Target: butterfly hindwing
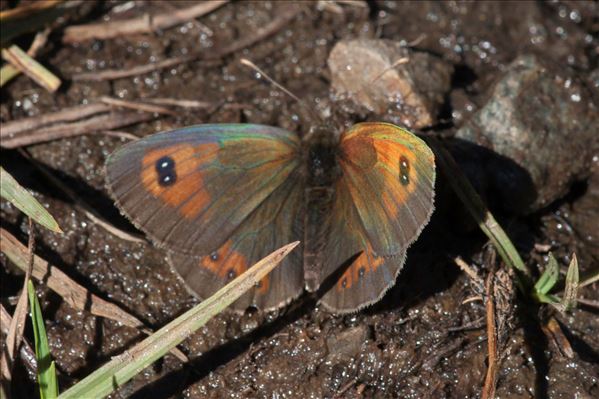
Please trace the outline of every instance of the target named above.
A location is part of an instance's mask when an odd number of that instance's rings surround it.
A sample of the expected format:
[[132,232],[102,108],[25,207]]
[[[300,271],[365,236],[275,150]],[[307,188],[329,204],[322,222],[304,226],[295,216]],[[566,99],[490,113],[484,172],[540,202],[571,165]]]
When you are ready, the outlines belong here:
[[107,184],[121,211],[125,214],[156,243],[171,250],[192,255],[207,255],[222,246],[243,221],[299,167],[299,140],[295,134],[278,128],[260,125],[240,124],[219,124],[194,126],[170,132],[156,134],[126,145],[108,158],[106,166]]
[[[303,193],[295,172],[252,212],[221,247],[212,253],[202,257],[195,257],[178,253],[169,253],[170,263],[183,279],[194,294],[200,298],[206,298],[277,248],[302,237]],[[261,281],[260,285],[249,291],[233,304],[233,309],[242,310],[252,305],[265,310],[277,309],[302,293],[303,289],[302,249],[301,243],[299,248],[292,252],[268,275]]]

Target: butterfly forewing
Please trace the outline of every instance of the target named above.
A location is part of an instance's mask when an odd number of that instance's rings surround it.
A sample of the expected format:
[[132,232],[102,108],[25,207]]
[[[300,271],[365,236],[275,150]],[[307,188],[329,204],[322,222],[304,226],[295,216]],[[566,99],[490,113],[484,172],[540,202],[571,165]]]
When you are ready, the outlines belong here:
[[132,143],[120,149],[108,159],[106,168],[108,186],[120,209],[125,214],[156,243],[175,251],[197,256],[209,254],[222,246],[244,220],[299,167],[299,141],[296,135],[285,130],[267,126],[242,124],[196,125],[195,126],[171,132],[156,134]]
[[342,177],[339,182],[343,189],[348,191],[357,212],[363,231],[375,253],[382,256],[395,255],[406,249],[417,237],[430,218],[433,210],[435,171],[433,154],[423,141],[411,133],[394,125],[385,123],[361,123],[354,126],[341,136],[339,162],[342,172]]

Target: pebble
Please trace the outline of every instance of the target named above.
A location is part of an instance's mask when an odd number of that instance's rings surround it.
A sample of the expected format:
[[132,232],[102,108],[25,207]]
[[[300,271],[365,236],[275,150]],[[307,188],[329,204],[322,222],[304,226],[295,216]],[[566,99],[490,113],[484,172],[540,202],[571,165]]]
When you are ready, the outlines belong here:
[[350,99],[353,103],[379,115],[390,116],[392,122],[399,123],[410,128],[418,129],[434,125],[446,94],[450,88],[453,67],[440,58],[427,53],[415,51],[396,41],[378,39],[374,40],[359,39],[339,41],[329,54],[328,65],[331,71],[332,88],[340,100]]

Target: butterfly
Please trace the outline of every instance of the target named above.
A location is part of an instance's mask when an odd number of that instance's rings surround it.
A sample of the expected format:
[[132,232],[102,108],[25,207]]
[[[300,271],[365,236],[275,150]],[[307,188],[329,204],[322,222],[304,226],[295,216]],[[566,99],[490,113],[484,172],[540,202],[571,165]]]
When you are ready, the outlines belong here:
[[239,311],[251,306],[271,310],[284,306],[307,290],[314,293],[329,276],[335,276],[330,288],[319,298],[322,304],[334,313],[353,312],[378,301],[395,282],[405,260],[407,247],[415,241],[430,218],[434,207],[435,162],[433,153],[424,141],[408,131],[388,123],[366,122],[356,124],[340,134],[332,134],[330,129],[316,127],[301,139],[296,133],[275,127],[253,124],[204,124],[156,134],[125,145],[109,156],[106,163],[107,186],[119,209],[157,245],[167,249],[170,263],[193,295],[206,298],[271,252],[292,241],[301,240],[301,245],[281,262],[279,266],[232,306]]

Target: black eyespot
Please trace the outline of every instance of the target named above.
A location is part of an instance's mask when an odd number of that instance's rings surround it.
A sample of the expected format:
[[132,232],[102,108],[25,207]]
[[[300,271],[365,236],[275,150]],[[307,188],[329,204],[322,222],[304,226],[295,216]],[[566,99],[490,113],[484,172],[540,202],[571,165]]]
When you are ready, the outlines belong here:
[[161,186],[167,186],[171,185],[175,183],[177,179],[174,160],[168,156],[164,156],[157,160],[155,164],[155,168],[158,176],[158,181]]
[[360,278],[364,276],[366,271],[364,267],[360,267],[359,271],[358,269],[358,274]]
[[257,288],[261,288],[262,286],[262,281],[258,281],[255,285]]
[[410,170],[410,164],[406,157],[402,156],[401,155],[399,162],[399,172],[400,176],[399,177],[401,184],[405,186],[409,184],[410,182],[409,178]]
[[231,269],[230,269],[227,274],[228,279],[232,279],[236,277],[236,273],[235,270]]
[[213,262],[214,261],[218,260],[218,254],[217,252],[213,252],[210,256],[210,258]]
[[341,284],[343,288],[346,288],[347,286],[347,280],[348,279],[344,278]]

